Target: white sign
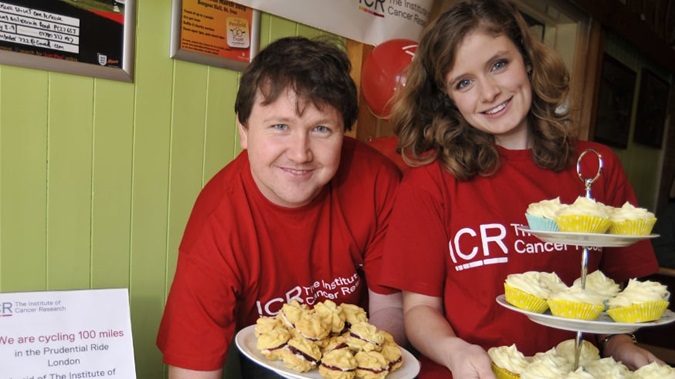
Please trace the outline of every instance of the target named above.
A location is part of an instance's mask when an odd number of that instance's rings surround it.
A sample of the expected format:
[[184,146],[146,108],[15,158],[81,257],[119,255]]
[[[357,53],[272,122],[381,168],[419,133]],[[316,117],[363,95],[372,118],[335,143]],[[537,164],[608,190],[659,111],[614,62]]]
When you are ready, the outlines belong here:
[[0,293],[0,374],[2,379],[62,379],[105,378],[136,379],[127,289],[100,289],[95,290],[57,291],[15,293]]
[[433,0],[234,0],[234,2],[326,31],[357,41],[375,46],[390,39],[408,39],[418,42],[423,29],[429,21]]

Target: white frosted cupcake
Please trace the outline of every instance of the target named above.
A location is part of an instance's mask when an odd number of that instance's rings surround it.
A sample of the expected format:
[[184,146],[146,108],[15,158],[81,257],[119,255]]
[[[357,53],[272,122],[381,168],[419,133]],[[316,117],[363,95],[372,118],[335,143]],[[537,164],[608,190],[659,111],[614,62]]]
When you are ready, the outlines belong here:
[[508,275],[504,283],[505,291],[505,300],[509,303],[519,308],[533,312],[540,313],[545,312],[548,308],[546,301],[549,296],[551,291],[546,284],[553,280],[548,276],[542,280],[542,273],[534,271],[527,271],[529,272]]
[[559,197],[554,198],[556,199],[544,200],[538,202],[529,204],[525,214],[529,226],[531,230],[558,231],[558,228],[555,219],[557,213],[562,206]]
[[605,308],[604,305],[605,298],[590,291],[584,290],[579,287],[572,287],[566,290],[556,292],[551,294],[547,302],[551,310],[551,314],[555,316],[573,319],[588,320],[595,320]]
[[529,362],[525,356],[519,351],[517,349],[515,344],[508,346],[493,347],[487,350],[492,362],[492,369],[498,379],[512,379],[519,378],[520,374],[529,364]]
[[602,358],[598,360],[588,362],[584,365],[584,369],[596,379],[630,379],[633,373],[624,365],[620,362],[615,361],[611,356],[607,358]]
[[[612,279],[605,276],[599,269],[586,276],[585,289],[596,293],[608,299],[612,298],[620,292],[620,286]],[[581,278],[577,278],[572,285],[574,287],[581,287]]]
[[565,232],[592,233],[605,233],[609,228],[611,224],[610,217],[610,213],[608,207],[592,199],[584,197],[578,197],[573,204],[567,206],[560,209],[557,213],[556,218],[556,222],[560,231]]
[[661,365],[656,362],[653,362],[649,364],[641,367],[634,372],[631,379],[675,379],[675,368],[671,367],[667,365]]
[[[597,347],[588,341],[582,339],[580,355],[578,364],[582,366],[589,362],[595,361],[600,359],[599,351]],[[574,362],[576,350],[576,340],[570,339],[559,343],[555,348],[557,355],[565,357],[569,362]]]
[[520,378],[523,379],[558,379],[563,378],[571,371],[567,368],[562,368],[548,361],[536,361],[538,362],[533,362],[521,373]]
[[655,215],[644,208],[636,207],[627,202],[620,208],[614,208],[610,218],[612,223],[609,229],[609,233],[623,235],[649,235],[656,221]]
[[666,286],[654,281],[639,281],[634,279],[630,279],[626,288],[615,297],[609,300],[607,313],[616,322],[632,323],[653,321],[660,319],[667,308],[669,304],[668,300],[670,295]]
[[577,370],[570,372],[562,378],[565,379],[594,379],[594,376],[589,373],[584,371],[582,367],[579,367]]
[[530,365],[537,363],[542,363],[546,366],[550,366],[559,368],[565,373],[573,370],[573,361],[571,361],[564,356],[559,354],[554,347],[545,352],[540,352],[535,354],[531,359]]

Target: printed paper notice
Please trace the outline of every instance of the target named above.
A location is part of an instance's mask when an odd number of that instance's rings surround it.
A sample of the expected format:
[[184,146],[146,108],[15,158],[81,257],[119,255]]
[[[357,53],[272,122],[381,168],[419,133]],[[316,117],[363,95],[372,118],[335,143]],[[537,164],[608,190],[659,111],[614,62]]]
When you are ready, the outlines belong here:
[[62,379],[107,378],[136,379],[127,289],[100,289],[95,290],[57,291],[15,293],[0,293],[0,356],[2,379]]

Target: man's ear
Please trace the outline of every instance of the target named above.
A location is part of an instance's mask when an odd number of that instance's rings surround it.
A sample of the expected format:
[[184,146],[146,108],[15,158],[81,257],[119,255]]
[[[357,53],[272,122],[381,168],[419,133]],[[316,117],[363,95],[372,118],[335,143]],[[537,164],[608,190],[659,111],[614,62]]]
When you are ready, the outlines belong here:
[[243,149],[247,149],[247,139],[248,133],[247,135],[248,130],[247,129],[239,120],[239,118],[237,114],[236,116],[237,128],[239,135],[240,143],[240,147]]

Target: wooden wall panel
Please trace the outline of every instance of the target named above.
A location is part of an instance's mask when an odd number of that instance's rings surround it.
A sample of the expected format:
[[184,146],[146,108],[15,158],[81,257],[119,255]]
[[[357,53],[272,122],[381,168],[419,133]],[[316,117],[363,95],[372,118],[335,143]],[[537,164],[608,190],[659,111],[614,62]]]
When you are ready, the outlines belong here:
[[47,286],[46,266],[47,162],[47,141],[48,97],[49,89],[48,82],[49,73],[9,67],[0,67],[0,291],[13,291],[44,290]]

